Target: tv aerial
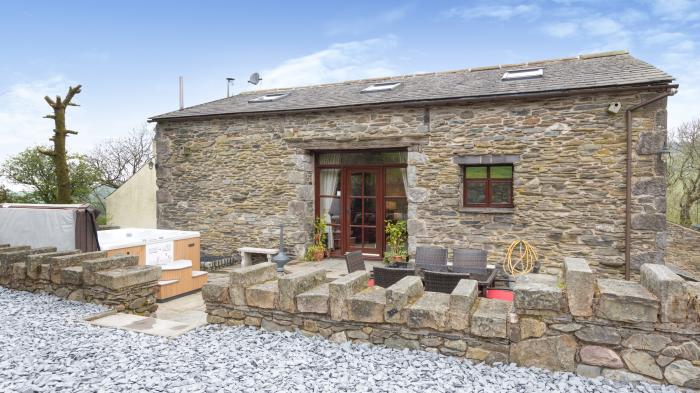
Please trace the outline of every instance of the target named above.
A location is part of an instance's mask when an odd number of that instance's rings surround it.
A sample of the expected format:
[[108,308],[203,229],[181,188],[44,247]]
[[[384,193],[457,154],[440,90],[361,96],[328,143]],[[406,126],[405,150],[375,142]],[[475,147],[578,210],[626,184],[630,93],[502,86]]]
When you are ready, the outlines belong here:
[[262,79],[257,71],[256,73],[251,74],[249,79],[248,82],[254,85],[258,85]]

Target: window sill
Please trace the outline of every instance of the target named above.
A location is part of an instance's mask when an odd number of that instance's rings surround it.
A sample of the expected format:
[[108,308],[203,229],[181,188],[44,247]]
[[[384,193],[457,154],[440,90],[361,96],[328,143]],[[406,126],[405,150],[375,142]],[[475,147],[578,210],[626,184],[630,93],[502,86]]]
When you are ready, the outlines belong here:
[[515,213],[515,208],[503,208],[481,207],[463,207],[458,211],[465,213],[469,213],[492,214],[511,214]]

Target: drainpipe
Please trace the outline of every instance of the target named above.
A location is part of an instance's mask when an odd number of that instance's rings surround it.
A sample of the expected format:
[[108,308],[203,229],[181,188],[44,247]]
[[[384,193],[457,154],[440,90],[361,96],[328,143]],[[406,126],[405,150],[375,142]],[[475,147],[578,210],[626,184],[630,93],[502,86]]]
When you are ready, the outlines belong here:
[[630,281],[631,275],[631,226],[632,182],[632,112],[657,101],[676,94],[678,85],[671,85],[669,90],[650,99],[628,108],[625,113],[626,141],[626,180],[625,229],[625,279]]

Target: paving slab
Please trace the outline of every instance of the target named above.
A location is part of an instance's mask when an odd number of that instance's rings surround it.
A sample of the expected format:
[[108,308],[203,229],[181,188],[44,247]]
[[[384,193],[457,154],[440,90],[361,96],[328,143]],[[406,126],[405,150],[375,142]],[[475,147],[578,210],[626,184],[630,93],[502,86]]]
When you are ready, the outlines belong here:
[[98,326],[115,328],[134,331],[146,334],[171,338],[176,337],[193,329],[198,326],[192,324],[188,324],[180,322],[122,313],[107,316],[90,321],[88,323]]

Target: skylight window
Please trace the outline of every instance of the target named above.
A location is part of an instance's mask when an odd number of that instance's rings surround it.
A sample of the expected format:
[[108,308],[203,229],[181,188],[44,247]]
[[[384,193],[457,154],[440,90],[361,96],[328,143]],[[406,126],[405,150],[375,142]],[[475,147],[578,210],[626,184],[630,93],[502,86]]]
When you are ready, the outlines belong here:
[[386,91],[392,90],[398,87],[401,83],[402,82],[386,82],[384,83],[377,83],[367,87],[361,91],[364,93]]
[[525,69],[509,71],[505,72],[502,77],[502,80],[514,80],[536,78],[543,76],[543,68],[534,68],[532,69]]
[[253,103],[266,102],[278,100],[283,98],[289,95],[289,93],[275,93],[271,94],[267,94],[250,100],[247,102]]

